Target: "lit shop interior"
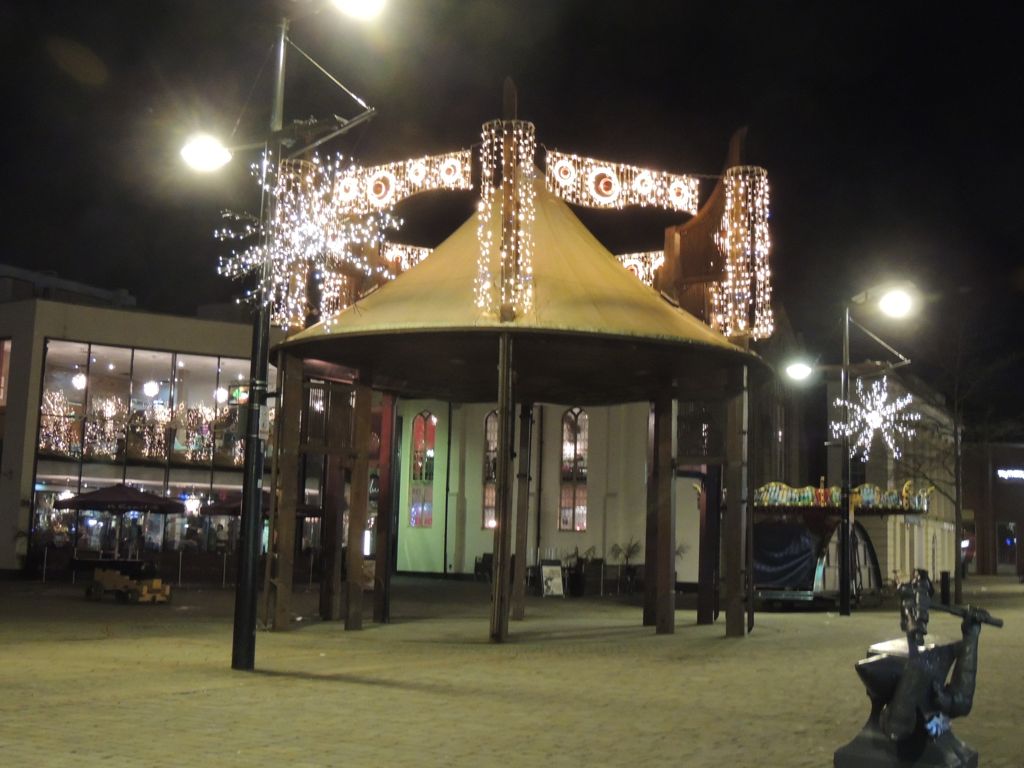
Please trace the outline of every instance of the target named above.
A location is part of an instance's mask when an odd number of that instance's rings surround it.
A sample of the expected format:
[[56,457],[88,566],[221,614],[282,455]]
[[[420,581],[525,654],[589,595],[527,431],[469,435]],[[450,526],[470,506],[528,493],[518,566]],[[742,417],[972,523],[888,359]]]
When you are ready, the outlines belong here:
[[[179,550],[203,552],[235,546],[238,529],[249,369],[248,360],[49,339],[46,345],[33,489],[33,549],[49,548],[93,552],[102,557],[140,557],[142,553]],[[134,511],[120,512],[54,509],[59,499],[120,483],[183,502],[184,515]],[[307,502],[317,506],[319,490],[314,476]],[[269,378],[273,389],[277,371],[272,367]],[[319,531],[303,532],[313,540]],[[317,519],[306,524],[318,527]]]

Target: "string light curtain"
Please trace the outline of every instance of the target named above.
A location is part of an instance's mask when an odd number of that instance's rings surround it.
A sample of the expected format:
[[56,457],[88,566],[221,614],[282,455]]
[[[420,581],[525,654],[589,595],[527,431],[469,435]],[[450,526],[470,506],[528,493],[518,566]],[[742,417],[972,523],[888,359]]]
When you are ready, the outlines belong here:
[[720,282],[712,286],[713,326],[729,337],[748,335],[755,339],[767,338],[774,330],[774,320],[771,305],[771,273],[768,258],[771,242],[768,228],[769,208],[769,188],[766,170],[752,166],[737,166],[727,170],[724,177],[725,207],[720,229],[715,239],[724,261],[724,276]]
[[[515,120],[496,120],[483,125],[481,155],[481,197],[478,209],[478,238],[480,250],[475,288],[477,307],[489,313],[498,314],[506,308],[519,315],[530,310],[533,300],[532,250],[532,232],[535,215],[534,160],[536,147],[533,123]],[[505,205],[495,207],[495,200],[506,184],[513,184],[516,192],[509,211]],[[494,207],[501,211],[500,243],[495,243],[495,228],[490,224]],[[506,156],[504,148],[506,142],[511,142],[511,152]],[[497,177],[499,166],[501,170],[501,183]]]
[[680,175],[548,150],[546,154],[546,183],[549,191],[572,204],[598,208],[622,208],[628,206],[651,206],[694,214],[698,211],[699,180],[691,176]]

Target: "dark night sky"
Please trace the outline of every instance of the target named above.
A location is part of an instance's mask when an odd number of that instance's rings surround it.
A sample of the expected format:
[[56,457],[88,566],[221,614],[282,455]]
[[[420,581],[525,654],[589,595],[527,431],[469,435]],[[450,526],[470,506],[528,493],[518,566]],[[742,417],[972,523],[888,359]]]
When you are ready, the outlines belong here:
[[[502,79],[511,74],[520,89],[519,115],[536,123],[539,142],[551,147],[677,172],[718,173],[733,129],[749,125],[748,160],[767,167],[772,184],[775,292],[812,349],[836,357],[841,300],[886,277],[912,278],[930,298],[926,312],[907,330],[877,328],[922,359],[925,379],[939,366],[953,318],[970,329],[981,358],[989,361],[1020,350],[1013,316],[1024,293],[1020,204],[1020,15],[1013,4],[599,2],[595,0],[390,0],[384,17],[368,27],[329,11],[293,23],[292,38],[380,112],[373,121],[328,147],[369,164],[465,147],[478,141],[480,124],[500,113]],[[2,262],[134,293],[144,308],[190,313],[197,304],[232,299],[240,288],[215,275],[216,258],[226,248],[210,236],[222,207],[253,207],[256,191],[242,164],[216,177],[197,178],[184,170],[176,154],[185,136],[199,127],[228,133],[242,112],[237,138],[259,138],[268,119],[273,23],[282,10],[298,17],[310,5],[286,0],[0,2],[7,91],[6,222]],[[354,105],[292,52],[286,93],[286,118],[356,113]],[[659,248],[671,216],[647,212],[637,215],[600,213],[583,217],[613,251]],[[471,211],[472,195],[406,206],[407,229],[396,238],[433,246]],[[1003,374],[994,393],[1016,393],[1016,378]],[[242,106],[264,62],[247,111]]]

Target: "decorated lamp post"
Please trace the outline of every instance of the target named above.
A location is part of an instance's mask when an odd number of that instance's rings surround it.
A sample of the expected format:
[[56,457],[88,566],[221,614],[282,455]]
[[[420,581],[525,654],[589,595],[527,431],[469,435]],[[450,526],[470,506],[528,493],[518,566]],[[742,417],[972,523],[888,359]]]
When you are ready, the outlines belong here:
[[[852,574],[851,529],[853,522],[851,482],[853,458],[859,454],[862,461],[867,462],[874,437],[880,435],[895,458],[899,459],[900,451],[896,436],[907,438],[915,435],[911,423],[919,419],[919,415],[907,410],[913,398],[908,394],[890,401],[885,376],[865,389],[861,379],[856,382],[857,398],[851,399],[850,328],[855,326],[896,358],[897,362],[886,365],[883,370],[889,371],[910,364],[909,359],[851,317],[851,304],[862,305],[874,301],[881,312],[895,319],[906,317],[913,310],[913,298],[908,289],[879,287],[868,290],[854,297],[844,308],[842,363],[840,369],[840,396],[832,403],[840,409],[840,420],[831,424],[832,437],[840,441],[842,463],[839,538],[839,614],[850,616]],[[786,367],[787,376],[796,380],[808,379],[815,367],[803,361],[796,361]]]
[[[265,154],[262,160],[260,242],[254,252],[259,254],[257,292],[253,320],[248,406],[244,449],[241,536],[234,619],[231,668],[250,671],[254,669],[256,616],[256,566],[258,562],[262,516],[262,488],[264,444],[261,425],[266,423],[266,409],[271,308],[268,288],[273,274],[275,196],[267,196],[266,176],[271,160],[268,149],[271,141],[277,142],[279,159],[283,132],[284,80],[290,20],[283,17],[279,26],[275,58],[275,77],[271,104],[270,135],[262,144]],[[231,160],[232,152],[212,136],[202,134],[192,138],[182,151],[182,158],[197,171],[214,171]],[[373,110],[332,77],[327,76],[339,87],[357,100],[364,109],[362,114],[351,120],[336,119],[328,128],[328,134],[317,139],[316,144],[345,132],[374,115]],[[335,6],[353,18],[368,19],[380,12],[384,0],[336,0]]]

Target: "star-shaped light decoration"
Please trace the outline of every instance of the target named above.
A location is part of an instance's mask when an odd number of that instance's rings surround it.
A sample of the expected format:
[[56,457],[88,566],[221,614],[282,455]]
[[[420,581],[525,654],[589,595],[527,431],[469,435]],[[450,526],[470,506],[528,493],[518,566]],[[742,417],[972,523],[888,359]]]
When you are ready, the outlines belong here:
[[833,438],[857,438],[850,443],[850,453],[851,459],[860,452],[862,461],[866,463],[869,459],[871,446],[876,433],[880,434],[895,459],[899,459],[902,453],[896,442],[897,435],[904,439],[911,438],[917,433],[911,424],[920,420],[920,413],[906,410],[913,400],[909,393],[889,401],[887,379],[873,381],[869,390],[865,389],[861,379],[856,380],[856,398],[848,403],[841,398],[834,400],[834,406],[841,408],[845,405],[848,409],[848,419],[846,423],[839,421],[830,423]]

